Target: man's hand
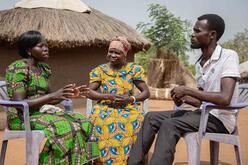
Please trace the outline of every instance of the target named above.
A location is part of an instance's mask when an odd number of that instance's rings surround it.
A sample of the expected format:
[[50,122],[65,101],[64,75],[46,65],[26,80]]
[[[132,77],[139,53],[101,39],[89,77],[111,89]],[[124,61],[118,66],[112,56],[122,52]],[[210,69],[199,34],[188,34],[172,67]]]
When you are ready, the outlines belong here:
[[176,95],[174,95],[172,96],[171,94],[171,97],[176,105],[179,106],[183,104],[183,100],[176,97]]
[[171,96],[173,99],[174,101],[174,99],[179,100],[186,95],[186,91],[187,87],[185,86],[180,86],[173,88],[171,91]]

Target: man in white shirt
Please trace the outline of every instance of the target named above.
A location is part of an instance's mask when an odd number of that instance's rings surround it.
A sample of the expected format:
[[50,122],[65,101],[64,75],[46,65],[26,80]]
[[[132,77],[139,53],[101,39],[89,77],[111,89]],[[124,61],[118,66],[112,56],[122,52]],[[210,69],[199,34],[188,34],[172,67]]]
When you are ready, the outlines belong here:
[[[184,86],[180,86],[176,87],[171,91],[171,95],[176,105],[179,106],[183,103],[189,104],[199,108],[202,104],[202,102],[210,102],[219,105],[225,106],[237,102],[238,90],[238,81],[240,77],[238,56],[236,52],[232,50],[222,48],[217,42],[224,32],[225,26],[224,20],[220,16],[213,14],[207,14],[199,17],[193,28],[194,31],[191,38],[191,48],[196,49],[201,49],[202,53],[196,64],[196,79],[199,89],[194,89]],[[144,120],[136,141],[132,148],[128,162],[128,165],[140,165],[144,164],[144,156],[149,150],[156,134],[157,136],[154,152],[150,161],[150,165],[169,165],[173,163],[176,144],[182,135],[188,132],[197,132],[199,128],[201,110],[191,111],[181,110],[179,111],[171,111],[151,112],[147,113]],[[235,115],[237,110],[221,110],[215,109],[210,112],[207,127],[207,132],[231,133],[234,128],[236,120]]]

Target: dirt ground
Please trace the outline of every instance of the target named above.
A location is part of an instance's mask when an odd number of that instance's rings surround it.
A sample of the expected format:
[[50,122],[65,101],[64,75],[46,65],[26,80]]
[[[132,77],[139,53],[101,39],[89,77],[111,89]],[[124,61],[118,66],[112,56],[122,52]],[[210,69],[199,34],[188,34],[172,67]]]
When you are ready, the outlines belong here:
[[[24,138],[19,140],[10,140],[8,144],[7,152],[5,160],[5,164],[8,165],[24,165],[25,163],[25,142]],[[243,163],[244,165],[248,164],[248,140],[244,140],[248,138],[248,132],[246,132],[248,129],[248,125],[246,124],[248,116],[248,107],[240,112],[239,117],[238,126],[239,124],[239,131],[242,149],[242,157]],[[220,147],[219,165],[235,165],[236,163],[235,155],[234,151],[233,146],[225,144],[221,144]],[[176,151],[174,163],[174,165],[183,165],[187,164],[187,154],[185,142],[181,138],[177,146]],[[149,103],[150,110],[155,111],[172,109],[173,105],[171,101],[166,101],[150,100]],[[204,165],[208,165],[209,163],[209,145],[208,141],[203,141],[201,152],[201,164]],[[82,108],[78,108],[74,111],[85,113],[85,108],[83,107]],[[0,131],[0,139],[1,141],[3,135],[3,131]],[[152,153],[153,148],[152,146],[151,151]]]

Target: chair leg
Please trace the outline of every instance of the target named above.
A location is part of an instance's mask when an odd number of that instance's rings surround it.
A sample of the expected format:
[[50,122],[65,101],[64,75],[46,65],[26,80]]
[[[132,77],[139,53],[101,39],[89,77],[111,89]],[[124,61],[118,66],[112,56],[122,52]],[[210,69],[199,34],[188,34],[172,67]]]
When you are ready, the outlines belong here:
[[210,141],[210,165],[217,165],[218,164],[219,154],[219,143],[220,142]]
[[238,146],[234,145],[234,148],[236,157],[237,165],[242,165],[243,164],[242,161],[241,154],[241,150],[240,146]]
[[184,136],[187,146],[188,163],[188,165],[199,165],[200,163],[200,150],[201,146],[200,142],[198,138],[198,134],[196,133],[190,133]]
[[144,165],[148,165],[148,152],[145,156],[144,161]]
[[4,165],[5,157],[7,148],[8,140],[3,140],[2,145],[0,159],[0,165]]
[[39,157],[40,149],[39,151],[40,144],[44,138],[44,135],[43,135],[36,134],[32,136],[32,140],[28,142],[27,143],[27,148],[26,152],[27,156],[27,165],[38,165],[39,161]]
[[34,142],[31,143],[33,144],[29,143],[30,144],[31,144],[29,147],[30,147],[29,149],[27,148],[26,154],[28,154],[27,157],[27,165],[38,165],[39,157],[39,143],[38,143],[34,141]]

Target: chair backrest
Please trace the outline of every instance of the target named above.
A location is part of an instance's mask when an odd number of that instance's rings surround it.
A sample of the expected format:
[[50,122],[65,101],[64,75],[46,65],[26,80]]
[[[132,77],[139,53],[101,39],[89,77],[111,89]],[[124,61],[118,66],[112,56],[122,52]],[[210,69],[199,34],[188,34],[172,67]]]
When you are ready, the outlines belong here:
[[7,92],[6,86],[6,82],[4,81],[0,81],[0,98],[4,100],[8,100],[9,98]]
[[[239,84],[239,90],[238,103],[248,102],[248,84]],[[237,135],[238,135],[237,119],[239,114],[239,110],[236,114],[236,125],[233,132],[232,133],[232,134]]]
[[[9,98],[7,93],[6,82],[4,81],[0,81],[0,99],[5,100],[9,100]],[[6,106],[5,106],[3,106],[3,107],[5,111],[6,113],[8,109]],[[9,128],[8,127],[8,124],[6,119],[6,122],[5,127]]]
[[239,95],[238,102],[241,102],[239,103],[244,102],[248,102],[248,84],[240,84],[239,87]]

